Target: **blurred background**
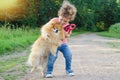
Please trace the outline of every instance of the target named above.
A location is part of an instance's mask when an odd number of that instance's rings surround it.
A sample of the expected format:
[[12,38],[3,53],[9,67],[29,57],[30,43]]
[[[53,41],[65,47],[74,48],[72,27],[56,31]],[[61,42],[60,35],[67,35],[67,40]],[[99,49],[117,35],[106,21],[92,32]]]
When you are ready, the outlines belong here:
[[[0,0],[0,23],[3,24],[8,22],[17,25],[28,25],[34,27],[39,27],[44,24],[52,18],[55,17],[57,17],[57,12],[59,9],[63,1],[64,0]],[[75,23],[77,26],[77,28],[81,28],[81,27],[86,30],[95,31],[101,31],[108,30],[108,29],[112,24],[120,22],[120,0],[68,0],[76,6],[78,11],[75,20],[72,22],[70,23]]]

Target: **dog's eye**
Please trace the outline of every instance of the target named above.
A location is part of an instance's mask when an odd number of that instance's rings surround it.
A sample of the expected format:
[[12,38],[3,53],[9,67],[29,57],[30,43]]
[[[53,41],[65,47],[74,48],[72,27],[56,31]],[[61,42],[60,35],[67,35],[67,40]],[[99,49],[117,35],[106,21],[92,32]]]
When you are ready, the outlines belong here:
[[54,28],[53,31],[56,33],[58,33],[58,29]]

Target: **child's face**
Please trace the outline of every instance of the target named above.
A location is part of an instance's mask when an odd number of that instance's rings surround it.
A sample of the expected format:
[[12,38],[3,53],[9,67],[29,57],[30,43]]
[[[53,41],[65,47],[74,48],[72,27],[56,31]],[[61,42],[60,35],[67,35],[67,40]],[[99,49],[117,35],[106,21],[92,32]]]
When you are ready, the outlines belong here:
[[69,18],[64,18],[66,17],[59,16],[59,21],[61,25],[63,25],[67,24],[70,20]]

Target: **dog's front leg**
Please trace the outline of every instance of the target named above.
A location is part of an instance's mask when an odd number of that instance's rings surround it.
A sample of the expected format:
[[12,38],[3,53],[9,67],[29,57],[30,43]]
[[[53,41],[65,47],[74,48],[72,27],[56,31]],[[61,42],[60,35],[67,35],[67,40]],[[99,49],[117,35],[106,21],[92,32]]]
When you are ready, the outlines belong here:
[[46,77],[45,76],[46,73],[45,73],[47,69],[45,68],[43,68],[43,70],[41,72],[42,77]]
[[42,77],[45,77],[46,72],[47,68],[47,61],[48,63],[47,59],[44,64],[42,66],[41,73]]
[[31,73],[35,71],[36,69],[37,71],[37,67],[34,66],[31,70]]
[[51,47],[51,51],[50,49],[52,55],[55,56],[56,56],[56,52],[58,47],[55,45]]

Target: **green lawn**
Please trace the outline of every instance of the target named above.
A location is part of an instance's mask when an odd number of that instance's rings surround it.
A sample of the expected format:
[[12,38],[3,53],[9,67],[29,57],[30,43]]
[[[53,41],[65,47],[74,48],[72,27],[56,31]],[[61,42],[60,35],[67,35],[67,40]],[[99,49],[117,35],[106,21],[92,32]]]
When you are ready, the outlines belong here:
[[108,37],[116,38],[120,38],[120,34],[115,33],[111,33],[107,31],[103,31],[105,32],[99,32],[98,35]]
[[21,28],[13,29],[7,28],[3,26],[0,28],[0,55],[3,54],[7,53],[8,55],[8,52],[14,51],[18,51],[24,49],[28,46],[32,44],[34,40],[36,40],[39,34],[39,30],[41,29],[36,28],[38,29],[33,29],[27,28],[29,29],[25,28]]

